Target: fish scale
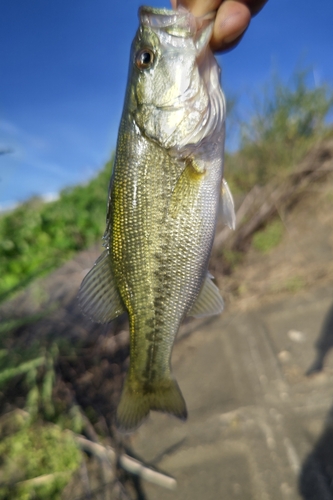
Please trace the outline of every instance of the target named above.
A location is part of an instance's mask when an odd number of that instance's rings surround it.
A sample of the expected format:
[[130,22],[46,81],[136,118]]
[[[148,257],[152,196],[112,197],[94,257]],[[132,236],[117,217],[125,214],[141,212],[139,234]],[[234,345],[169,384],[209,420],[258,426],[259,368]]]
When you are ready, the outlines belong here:
[[[110,215],[111,225],[114,229],[111,236],[110,253],[112,265],[121,296],[129,313],[131,346],[130,356],[131,360],[127,384],[135,386],[140,385],[145,387],[146,393],[153,389],[157,382],[170,373],[170,360],[173,343],[180,324],[197,295],[205,275],[214,232],[217,212],[212,210],[199,225],[201,206],[200,197],[188,208],[188,200],[184,200],[183,206],[175,219],[167,214],[167,207],[184,166],[156,144],[149,142],[143,148],[142,143],[145,139],[141,138],[138,147],[134,148],[136,135],[135,127],[132,127],[133,140],[129,140],[131,149],[119,148],[115,162],[114,186],[118,186],[111,193]],[[127,123],[123,125],[127,132],[131,125],[131,117],[126,116]],[[218,192],[215,188],[215,205],[218,205]],[[136,168],[131,168],[135,158]],[[124,241],[120,235],[128,235]],[[137,148],[141,153],[139,158],[137,154]],[[135,202],[134,197],[141,201]],[[117,189],[122,190],[119,195]]]
[[[184,309],[184,298],[180,288],[185,287],[180,275],[191,276],[187,281],[199,281],[198,277],[194,278],[186,272],[186,267],[193,267],[191,252],[188,259],[183,259],[187,251],[182,242],[188,231],[196,236],[191,224],[187,224],[186,233],[180,226],[180,221],[188,219],[180,213],[177,220],[166,217],[166,208],[179,176],[179,161],[172,160],[165,150],[155,144],[147,143],[147,147],[142,148],[142,138],[138,149],[147,151],[147,156],[142,155],[137,159],[136,147],[122,155],[122,149],[116,160],[114,184],[117,184],[119,168],[121,178],[126,178],[126,184],[121,187],[128,194],[125,198],[111,195],[111,216],[112,226],[119,228],[119,235],[127,234],[125,246],[116,235],[118,231],[112,231],[111,256],[116,280],[124,281],[125,286],[120,286],[120,293],[128,310],[140,311],[140,323],[131,326],[131,351],[140,350],[148,358],[143,362],[143,354],[139,358],[132,355],[131,371],[147,380],[151,380],[151,374],[146,370],[141,374],[142,363],[151,368],[152,364],[149,353],[159,350],[159,355],[154,355],[157,363],[169,370],[170,350],[181,319],[178,307],[170,308],[168,303],[178,303]],[[133,196],[134,191],[141,201],[139,206],[134,203]],[[131,154],[136,160],[136,170],[131,169],[132,161]],[[153,344],[146,349],[147,335]],[[135,268],[133,273],[128,264],[135,261]],[[159,349],[158,344],[163,337],[163,349]],[[130,119],[124,126],[127,131],[131,123]],[[135,144],[135,129],[131,143]],[[147,319],[153,319],[152,324],[147,324]],[[130,279],[132,285],[126,286]],[[156,328],[156,322],[162,335]],[[131,228],[136,228],[134,235]]]

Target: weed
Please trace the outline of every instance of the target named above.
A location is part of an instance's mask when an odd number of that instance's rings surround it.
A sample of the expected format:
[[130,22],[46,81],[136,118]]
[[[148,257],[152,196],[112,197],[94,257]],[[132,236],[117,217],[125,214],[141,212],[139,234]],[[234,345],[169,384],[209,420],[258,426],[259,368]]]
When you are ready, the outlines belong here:
[[228,182],[235,191],[248,192],[255,184],[264,185],[267,181],[282,175],[298,162],[317,140],[329,133],[330,129],[326,122],[326,117],[333,106],[333,92],[325,84],[312,89],[308,83],[309,79],[309,72],[304,70],[295,73],[290,84],[284,84],[276,75],[255,101],[255,111],[249,122],[240,124],[241,134],[241,141],[239,151],[226,157],[228,176]]
[[225,248],[223,249],[222,250],[222,254],[225,261],[232,271],[239,263],[240,263],[243,258],[243,253],[235,250],[232,250]]
[[285,289],[290,292],[295,293],[301,290],[305,287],[306,283],[304,278],[300,276],[293,276],[289,278],[288,279],[284,285]]
[[18,500],[45,499],[55,500],[59,498],[62,490],[70,478],[72,473],[78,468],[81,460],[81,455],[70,432],[63,431],[55,425],[45,425],[35,424],[29,426],[25,425],[15,433],[3,439],[0,445],[0,459],[2,464],[0,476],[0,500],[14,498]]
[[252,241],[252,244],[255,249],[263,253],[267,253],[268,252],[279,244],[282,238],[284,231],[284,224],[278,219],[273,221],[262,230],[254,234]]
[[32,280],[53,270],[78,251],[87,248],[100,239],[104,231],[107,190],[113,161],[112,159],[99,174],[96,178],[86,185],[64,190],[57,201],[46,204],[37,198],[33,198],[9,213],[0,216],[0,301],[8,298],[10,294],[25,286]]

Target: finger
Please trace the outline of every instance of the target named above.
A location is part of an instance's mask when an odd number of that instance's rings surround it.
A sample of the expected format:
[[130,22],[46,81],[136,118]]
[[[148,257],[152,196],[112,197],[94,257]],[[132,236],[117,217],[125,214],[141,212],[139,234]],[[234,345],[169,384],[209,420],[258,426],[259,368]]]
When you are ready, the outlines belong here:
[[210,44],[212,49],[215,51],[221,51],[226,50],[236,45],[241,38],[249,24],[251,19],[251,12],[248,6],[244,3],[234,0],[226,0],[220,7],[217,13]]
[[[189,10],[196,16],[201,16],[206,14],[212,11],[217,10],[224,0],[170,0],[173,9],[177,9],[177,5],[181,4]],[[238,0],[246,5],[247,5],[252,15],[254,15],[258,13],[267,1],[268,0]]]
[[194,15],[198,17],[202,16],[210,12],[217,10],[223,0],[199,0],[201,1],[195,0],[171,0],[171,4],[174,9],[180,4],[186,8]]
[[171,0],[172,7],[177,8],[178,3],[184,6],[196,16],[201,16],[218,9],[213,31],[212,38],[210,44],[214,51],[222,51],[229,50],[238,44],[246,30],[250,22],[252,16],[257,14],[268,0]]

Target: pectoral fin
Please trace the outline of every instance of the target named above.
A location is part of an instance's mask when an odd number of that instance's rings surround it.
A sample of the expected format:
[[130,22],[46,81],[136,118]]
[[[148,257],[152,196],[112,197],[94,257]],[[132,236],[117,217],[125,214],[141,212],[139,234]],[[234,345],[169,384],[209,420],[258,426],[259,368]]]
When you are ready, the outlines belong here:
[[185,167],[177,182],[171,197],[169,208],[169,214],[174,218],[175,218],[183,206],[191,207],[192,200],[194,201],[196,197],[196,193],[199,189],[200,181],[205,173],[205,168],[193,159],[188,157],[185,162]]
[[216,285],[212,281],[212,277],[208,272],[196,301],[188,313],[188,316],[193,316],[198,318],[208,316],[220,314],[224,308],[224,302]]
[[235,214],[233,197],[230,190],[228,185],[224,177],[222,181],[221,192],[221,213],[224,223],[231,229],[235,230],[236,224],[236,218]]
[[111,269],[108,250],[105,250],[97,260],[82,282],[79,293],[79,300],[80,306],[83,312],[94,321],[101,323],[107,323],[124,312],[125,310],[122,302],[116,287]]

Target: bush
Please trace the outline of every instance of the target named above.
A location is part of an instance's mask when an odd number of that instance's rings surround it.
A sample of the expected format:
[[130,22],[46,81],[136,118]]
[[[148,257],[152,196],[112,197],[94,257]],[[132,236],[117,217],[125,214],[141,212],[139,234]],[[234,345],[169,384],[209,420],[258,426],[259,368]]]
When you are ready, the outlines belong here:
[[70,479],[71,475],[80,465],[81,455],[70,432],[62,431],[58,426],[46,425],[39,425],[25,426],[17,432],[3,439],[0,445],[1,473],[0,499],[6,500],[13,497],[18,500],[43,499],[55,500],[60,498],[61,491]]
[[296,164],[318,139],[324,136],[330,130],[326,122],[326,118],[333,106],[333,92],[325,84],[314,88],[309,85],[309,71],[300,71],[294,75],[290,84],[284,84],[276,75],[260,96],[255,99],[255,109],[252,118],[246,123],[241,123],[241,138],[239,151],[232,155],[227,155],[227,163],[228,181],[234,189],[244,192],[249,191],[255,184],[264,185],[268,181],[286,173],[292,166]]
[[38,198],[34,198],[23,204],[11,212],[0,216],[0,300],[5,298],[11,292],[25,285],[35,278],[59,266],[76,252],[88,247],[100,239],[103,234],[105,227],[106,203],[108,186],[112,168],[111,160],[97,176],[85,186],[78,186],[62,191],[58,200],[50,203],[45,203]]
[[254,248],[263,253],[267,253],[268,252],[279,244],[282,239],[284,231],[284,227],[282,221],[279,219],[275,219],[262,230],[254,234],[252,242]]

